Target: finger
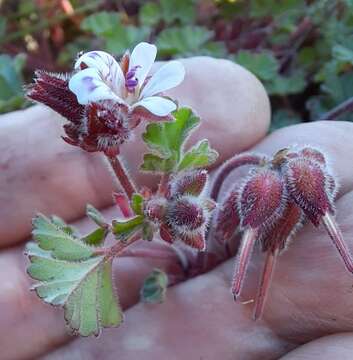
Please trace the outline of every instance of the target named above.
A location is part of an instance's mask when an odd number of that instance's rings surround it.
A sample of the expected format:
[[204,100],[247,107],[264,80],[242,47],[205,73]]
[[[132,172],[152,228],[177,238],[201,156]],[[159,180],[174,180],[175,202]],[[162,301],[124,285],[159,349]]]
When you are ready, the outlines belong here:
[[153,305],[138,304],[126,312],[126,321],[120,329],[114,329],[104,333],[97,340],[85,339],[78,339],[43,358],[47,360],[76,360],[80,359],[91,360],[95,359],[98,353],[100,358],[108,360],[112,359],[127,360],[143,359],[147,360],[182,359],[275,359],[292,349],[295,345],[283,340],[266,326],[259,325],[251,320],[249,305],[241,305],[234,303],[229,291],[230,276],[226,273],[228,264],[224,264],[208,274],[195,278],[169,289],[166,300],[163,304]]
[[[0,119],[0,165],[2,170],[0,174],[0,202],[7,205],[0,208],[0,239],[3,246],[22,240],[29,234],[31,218],[36,211],[55,213],[67,220],[77,219],[83,214],[85,205],[88,201],[99,208],[111,204],[112,181],[101,156],[88,154],[76,148],[67,145],[59,138],[62,133],[62,119],[51,111],[40,106],[36,106],[26,110],[4,115]],[[212,146],[221,153],[220,162],[234,151],[239,151],[252,145],[265,135],[269,122],[269,104],[267,96],[262,86],[256,78],[244,69],[228,61],[201,57],[184,60],[186,75],[185,82],[169,94],[178,99],[181,105],[190,105],[204,118],[201,127],[193,136],[193,141],[209,136]],[[154,184],[158,179],[137,172],[144,148],[140,138],[143,127],[138,128],[135,140],[122,149],[132,176],[140,184]]]
[[353,333],[342,333],[323,337],[314,341],[308,343],[298,348],[284,356],[279,360],[331,360],[333,359],[348,360],[352,359],[353,347]]
[[[26,263],[22,245],[3,251],[0,255],[0,266],[3,270],[0,275],[0,347],[2,348],[1,359],[7,360],[37,358],[41,354],[72,339],[64,323],[63,310],[43,303],[34,293],[29,291],[31,281],[25,272]],[[139,291],[144,278],[156,267],[167,271],[174,262],[164,260],[129,258],[124,257],[114,262],[113,270],[120,301],[123,308],[127,308],[139,300]],[[86,220],[78,222],[77,226],[81,233],[85,233],[92,229],[92,225]],[[106,218],[116,217],[117,210],[113,208],[104,212]],[[154,247],[162,247],[162,245],[154,244]],[[26,339],[26,341],[19,341],[19,339]],[[146,245],[142,243],[140,247]]]

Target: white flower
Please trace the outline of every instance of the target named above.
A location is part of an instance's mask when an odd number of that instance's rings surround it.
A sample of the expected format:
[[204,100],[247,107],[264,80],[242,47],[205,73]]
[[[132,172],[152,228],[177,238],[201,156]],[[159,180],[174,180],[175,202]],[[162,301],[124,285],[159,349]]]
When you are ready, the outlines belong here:
[[183,81],[185,74],[185,69],[181,62],[177,61],[171,61],[162,66],[152,77],[146,78],[151,69],[156,57],[157,49],[154,45],[143,42],[137,45],[132,52],[128,62],[128,69],[123,69],[115,59],[108,53],[101,51],[92,51],[84,54],[76,61],[75,66],[77,73],[72,76],[69,82],[69,88],[77,97],[79,103],[83,105],[93,102],[104,100],[113,100],[121,104],[127,105],[132,111],[138,107],[142,107],[157,116],[166,116],[176,109],[176,104],[169,99],[158,95],[165,91],[178,85]]

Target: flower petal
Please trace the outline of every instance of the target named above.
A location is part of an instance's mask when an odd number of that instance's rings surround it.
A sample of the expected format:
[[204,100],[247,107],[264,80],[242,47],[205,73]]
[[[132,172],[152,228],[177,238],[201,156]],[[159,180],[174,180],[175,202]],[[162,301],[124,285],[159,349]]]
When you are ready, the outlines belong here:
[[132,52],[130,59],[129,66],[129,70],[137,66],[136,75],[135,75],[138,80],[140,85],[142,85],[154,62],[156,57],[157,51],[156,46],[145,42],[141,42],[136,46]]
[[86,68],[72,76],[69,82],[69,89],[77,96],[77,100],[80,104],[85,105],[91,102],[110,99],[116,101],[120,103],[124,103],[124,101],[114,93],[112,89],[103,81],[100,75],[96,69],[92,68]]
[[178,61],[170,61],[161,67],[152,77],[147,83],[143,89],[140,95],[140,99],[145,97],[149,97],[175,87],[180,84],[183,80],[185,76],[185,69],[182,63]]
[[101,77],[107,84],[110,87],[119,95],[121,94],[121,90],[125,83],[124,75],[117,61],[109,54],[103,51],[91,51],[82,55],[75,63],[75,70],[81,70],[81,64],[83,63],[89,68],[93,68],[97,70]]
[[153,114],[159,116],[166,116],[176,109],[177,108],[176,104],[172,101],[162,97],[155,96],[151,97],[147,97],[139,101],[133,105],[133,109],[139,106],[143,107]]

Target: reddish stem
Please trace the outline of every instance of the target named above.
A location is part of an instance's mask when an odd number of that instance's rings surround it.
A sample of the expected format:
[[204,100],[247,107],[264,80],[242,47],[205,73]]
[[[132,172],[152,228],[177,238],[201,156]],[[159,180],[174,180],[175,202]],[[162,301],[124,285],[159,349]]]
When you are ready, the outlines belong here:
[[267,254],[264,266],[260,283],[257,295],[256,300],[253,318],[256,320],[260,319],[262,315],[266,299],[271,283],[272,276],[274,269],[278,253],[278,248],[273,253],[270,249]]
[[236,266],[233,281],[232,287],[232,291],[235,300],[239,296],[245,276],[246,272],[250,259],[252,251],[253,250],[258,233],[258,229],[250,229],[245,230],[242,240],[241,245],[239,250],[239,254],[236,262]]
[[161,177],[159,185],[158,192],[161,195],[166,195],[166,194],[168,190],[169,174],[163,173]]
[[322,217],[322,221],[328,233],[337,249],[343,260],[348,271],[353,273],[353,259],[349,249],[345,241],[344,241],[342,233],[337,224],[333,216],[327,213]]
[[221,187],[225,179],[229,174],[230,172],[239,167],[246,165],[259,165],[265,162],[266,159],[257,155],[245,154],[235,156],[227,161],[225,163],[221,168],[217,174],[212,186],[211,194],[211,198],[216,201],[218,197]]
[[121,255],[121,254],[124,249],[132,244],[137,241],[141,239],[141,232],[137,232],[131,236],[128,240],[124,241],[120,241],[116,242],[113,246],[106,248],[100,248],[96,249],[94,253],[97,257],[103,255],[109,258],[113,258]]
[[131,199],[132,195],[137,192],[135,185],[133,183],[127,174],[127,172],[118,156],[114,157],[107,156],[107,158],[116,176],[128,198]]
[[353,97],[351,97],[337,106],[331,110],[323,114],[318,120],[318,121],[329,120],[334,120],[340,116],[346,113],[352,112],[353,110]]
[[143,249],[126,249],[118,256],[123,257],[132,257],[151,258],[163,260],[178,260],[176,254],[173,252],[169,252],[161,250]]

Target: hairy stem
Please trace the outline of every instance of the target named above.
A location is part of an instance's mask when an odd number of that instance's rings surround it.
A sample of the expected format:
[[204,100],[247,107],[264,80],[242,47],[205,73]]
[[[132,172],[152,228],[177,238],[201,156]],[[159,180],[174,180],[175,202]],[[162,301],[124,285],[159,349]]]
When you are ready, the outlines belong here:
[[174,252],[170,251],[159,250],[153,249],[126,249],[118,256],[121,257],[131,257],[150,258],[164,260],[179,260],[177,256]]
[[239,254],[237,258],[235,271],[233,281],[232,287],[232,291],[235,300],[239,296],[245,276],[246,272],[255,243],[258,233],[258,229],[247,229],[244,233],[239,251]]
[[278,248],[273,252],[268,250],[264,266],[257,295],[256,300],[253,318],[257,320],[261,318],[265,304],[266,299],[271,283],[272,276],[274,269],[278,253]]
[[121,185],[128,198],[131,199],[133,194],[137,192],[136,188],[132,181],[129,177],[126,170],[123,165],[119,157],[120,156],[112,157],[107,156],[107,158],[110,164],[113,171]]
[[211,198],[216,201],[218,197],[221,187],[225,179],[229,174],[230,172],[239,167],[246,165],[259,165],[263,163],[266,159],[257,155],[245,154],[235,156],[227,161],[221,168],[217,174],[213,183],[211,193]]
[[342,233],[339,228],[333,216],[327,213],[323,216],[322,221],[327,231],[338,251],[341,257],[344,262],[346,267],[349,272],[353,273],[353,259],[349,249],[345,241],[344,241]]
[[318,121],[327,120],[334,120],[340,116],[346,113],[351,112],[353,111],[353,97],[351,97],[334,108],[321,116],[318,120]]
[[158,193],[161,195],[165,195],[166,194],[168,189],[167,188],[169,180],[169,174],[165,173],[163,173],[161,177],[158,189]]

